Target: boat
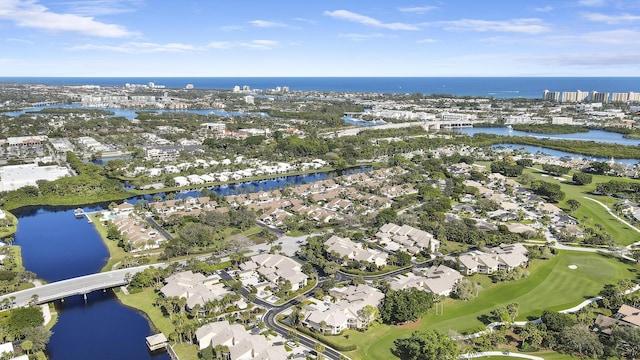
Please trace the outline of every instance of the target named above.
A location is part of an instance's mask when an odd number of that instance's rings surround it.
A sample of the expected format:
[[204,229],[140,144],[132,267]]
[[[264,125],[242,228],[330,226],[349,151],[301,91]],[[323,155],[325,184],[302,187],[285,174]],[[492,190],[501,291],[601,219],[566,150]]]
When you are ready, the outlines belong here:
[[74,215],[76,218],[80,218],[85,216],[85,213],[83,209],[82,208],[78,208],[74,210]]

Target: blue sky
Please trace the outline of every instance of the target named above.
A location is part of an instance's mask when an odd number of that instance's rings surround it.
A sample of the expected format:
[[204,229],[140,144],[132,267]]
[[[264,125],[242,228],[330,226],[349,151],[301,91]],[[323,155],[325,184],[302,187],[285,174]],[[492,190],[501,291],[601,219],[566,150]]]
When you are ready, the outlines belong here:
[[640,76],[640,0],[459,0],[455,1],[309,0],[235,0],[0,0],[0,76],[365,76]]

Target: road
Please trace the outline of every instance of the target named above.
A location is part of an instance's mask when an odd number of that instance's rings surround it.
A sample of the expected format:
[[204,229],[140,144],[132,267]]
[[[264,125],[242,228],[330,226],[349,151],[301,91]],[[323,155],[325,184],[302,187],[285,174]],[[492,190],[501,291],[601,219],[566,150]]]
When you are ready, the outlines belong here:
[[[318,282],[314,287],[302,294],[280,305],[274,305],[258,298],[254,298],[253,303],[268,310],[263,317],[263,320],[267,326],[275,331],[284,338],[289,338],[290,329],[278,323],[276,319],[279,314],[297,303],[299,298],[303,298],[310,294],[318,285],[322,284],[322,282]],[[313,350],[317,341],[297,332],[298,341],[301,345],[311,350]],[[338,360],[343,356],[340,352],[323,344],[326,350],[323,354],[328,358]],[[227,272],[223,270],[219,272],[222,279],[228,281],[235,281],[235,279]],[[241,293],[246,299],[249,295],[248,290],[243,287],[239,289]]]

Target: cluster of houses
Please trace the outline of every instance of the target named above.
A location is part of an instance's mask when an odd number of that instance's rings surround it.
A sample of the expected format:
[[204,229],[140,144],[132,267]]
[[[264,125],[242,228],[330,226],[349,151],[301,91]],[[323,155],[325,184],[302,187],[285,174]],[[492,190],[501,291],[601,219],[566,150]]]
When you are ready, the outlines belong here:
[[[447,218],[451,220],[470,216],[476,223],[476,227],[480,230],[486,231],[497,230],[496,224],[505,225],[511,233],[528,234],[534,234],[550,230],[555,233],[571,235],[577,237],[584,237],[583,230],[577,226],[578,221],[553,204],[547,202],[541,197],[535,194],[530,190],[523,187],[517,182],[497,173],[488,173],[486,181],[464,180],[463,185],[478,189],[478,196],[468,195],[460,199],[460,203],[453,206]],[[486,172],[485,167],[461,163],[449,166],[449,172],[462,175],[467,174],[472,170]],[[497,204],[498,209],[483,213],[478,209],[477,202],[478,197],[489,200]],[[542,218],[549,218],[545,223]]]
[[460,255],[457,260],[460,272],[466,275],[471,275],[475,273],[486,274],[492,274],[498,271],[503,270],[508,272],[519,266],[525,267],[529,260],[527,255],[528,251],[522,244],[517,243],[513,244],[501,244],[498,246],[485,248],[484,251],[478,250],[467,252]]
[[379,290],[363,283],[359,285],[353,285],[341,288],[334,288],[330,290],[329,298],[335,299],[335,302],[327,301],[323,301],[319,303],[314,302],[305,306],[305,317],[301,324],[322,333],[335,335],[340,333],[346,329],[359,329],[367,326],[374,319],[373,314],[366,311],[364,307],[377,308],[384,298],[384,294]]
[[[226,197],[227,202],[235,206],[245,206],[249,209],[257,212],[261,221],[269,225],[278,227],[283,225],[287,217],[297,215],[320,222],[326,223],[330,221],[343,219],[346,214],[366,214],[373,213],[391,206],[393,197],[415,193],[412,184],[393,184],[393,177],[404,172],[401,168],[385,168],[366,173],[352,174],[292,187],[282,191],[276,190],[251,194],[230,195]],[[384,194],[380,189],[386,189]]]
[[426,268],[415,268],[410,272],[396,277],[390,284],[391,289],[396,290],[415,288],[441,296],[448,296],[456,290],[458,282],[464,277],[458,271],[441,264],[435,267]]
[[393,223],[387,223],[380,228],[372,240],[375,241],[389,251],[395,252],[398,251],[404,251],[412,255],[416,255],[426,250],[431,254],[436,253],[440,247],[440,241],[436,240],[433,235],[425,231],[406,225],[399,226]]
[[159,201],[150,203],[149,206],[156,217],[165,220],[170,216],[184,216],[188,215],[196,217],[207,211],[217,211],[223,213],[229,210],[227,207],[218,206],[217,202],[204,195],[203,197],[187,197],[183,199],[176,199]]
[[[187,309],[193,309],[198,305],[203,309],[207,302],[219,300],[232,293],[221,281],[221,277],[216,274],[205,276],[200,273],[194,273],[191,271],[185,271],[171,275],[165,279],[165,285],[159,290],[165,298],[173,298],[171,297],[185,298]],[[239,309],[244,309],[248,306],[244,300],[241,299],[232,304]]]
[[247,359],[261,360],[284,359],[288,356],[284,347],[268,341],[263,335],[255,334],[250,334],[241,324],[231,324],[227,321],[220,321],[207,324],[197,329],[195,333],[200,350],[204,349],[210,346],[215,349],[218,346],[225,346],[227,355],[226,359],[242,360]]
[[109,222],[114,225],[127,242],[131,245],[131,252],[153,249],[160,247],[167,239],[163,234],[153,227],[143,218],[135,214],[133,205],[128,203],[122,203],[109,210],[102,211],[101,222],[105,223]]
[[347,238],[342,238],[334,235],[325,241],[326,251],[333,260],[345,265],[350,261],[372,263],[378,266],[383,266],[387,264],[388,257],[388,253],[373,248],[363,247],[363,243],[356,243]]
[[302,272],[300,264],[291,258],[278,254],[270,254],[266,253],[254,256],[240,265],[240,269],[237,274],[244,285],[252,285],[257,291],[257,296],[264,298],[269,298],[280,289],[286,288],[288,283],[290,287],[289,291],[295,292],[307,285],[308,276]]
[[640,309],[629,305],[623,304],[616,313],[611,316],[611,317],[600,314],[597,317],[594,323],[594,330],[595,330],[607,335],[611,334],[614,328],[619,327],[640,327]]
[[[328,163],[321,159],[315,159],[309,162],[303,162],[295,164],[284,162],[271,163],[254,159],[245,159],[242,155],[233,159],[211,160],[197,159],[192,162],[185,162],[170,164],[149,168],[140,166],[126,172],[126,176],[138,176],[143,174],[151,178],[155,178],[165,175],[175,175],[193,169],[206,169],[213,168],[221,170],[206,173],[194,174],[187,176],[175,176],[173,180],[176,186],[198,185],[216,182],[236,181],[252,177],[287,174],[296,171],[303,171],[325,167]],[[203,148],[198,145],[175,145],[149,148],[145,148],[146,157],[159,162],[173,160],[182,151],[198,152]],[[227,168],[236,167],[248,166],[245,168],[232,171]]]

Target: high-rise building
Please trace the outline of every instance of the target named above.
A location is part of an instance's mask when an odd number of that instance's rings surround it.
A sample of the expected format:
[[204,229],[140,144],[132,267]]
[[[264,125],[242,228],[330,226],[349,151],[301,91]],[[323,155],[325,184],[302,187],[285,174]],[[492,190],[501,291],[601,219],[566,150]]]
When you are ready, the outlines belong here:
[[609,101],[610,94],[608,93],[603,93],[596,91],[592,91],[591,94],[590,101],[593,103],[608,103]]
[[629,93],[613,93],[612,96],[612,102],[616,103],[620,102],[624,102],[625,103],[629,101]]
[[562,102],[579,103],[586,102],[588,98],[589,94],[588,92],[578,90],[574,92],[563,92],[562,95]]
[[542,99],[546,101],[559,102],[560,98],[560,92],[555,91],[557,92],[546,90],[544,90]]

